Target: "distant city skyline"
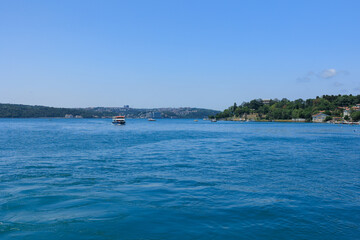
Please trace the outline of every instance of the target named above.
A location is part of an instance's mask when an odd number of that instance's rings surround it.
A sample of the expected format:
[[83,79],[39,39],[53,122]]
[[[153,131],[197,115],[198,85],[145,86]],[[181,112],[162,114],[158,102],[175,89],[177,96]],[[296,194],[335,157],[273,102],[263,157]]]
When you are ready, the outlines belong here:
[[312,98],[326,94],[360,94],[360,34],[358,30],[360,1],[229,1],[49,1],[15,1],[5,0],[0,2],[0,103],[8,103],[62,107],[121,107],[128,104],[131,108],[192,107],[222,110],[233,104],[257,98],[267,99],[286,98],[293,100],[299,98]]

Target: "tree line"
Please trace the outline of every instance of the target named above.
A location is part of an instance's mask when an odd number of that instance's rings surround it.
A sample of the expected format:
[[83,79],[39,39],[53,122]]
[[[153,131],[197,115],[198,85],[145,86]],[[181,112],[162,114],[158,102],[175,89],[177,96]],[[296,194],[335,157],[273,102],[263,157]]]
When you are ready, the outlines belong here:
[[110,117],[118,115],[124,115],[130,118],[136,118],[143,117],[149,112],[160,112],[163,118],[201,118],[218,113],[219,111],[212,110],[208,109],[192,108],[181,108],[169,110],[155,109],[140,109],[130,108],[126,109],[116,108],[99,107],[89,108],[59,108],[43,106],[36,106],[16,104],[0,104],[0,118],[62,118],[68,114],[75,116],[81,116],[84,118]]
[[60,108],[41,106],[35,106],[16,104],[0,104],[0,118],[32,118],[45,117],[43,118],[50,117],[48,118],[55,117],[63,117],[67,114],[70,114],[74,116],[78,115],[86,118],[90,118],[97,114],[93,111],[90,111],[86,109],[68,108]]

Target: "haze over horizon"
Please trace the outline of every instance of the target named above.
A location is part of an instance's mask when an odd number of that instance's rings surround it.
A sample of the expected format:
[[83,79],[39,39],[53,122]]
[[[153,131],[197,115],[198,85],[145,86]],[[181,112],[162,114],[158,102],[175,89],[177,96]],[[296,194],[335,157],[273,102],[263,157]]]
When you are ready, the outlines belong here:
[[148,1],[6,1],[0,1],[0,103],[8,103],[62,107],[105,107],[129,105],[134,108],[183,107],[194,107],[222,110],[233,104],[257,98],[287,98],[293,100],[299,98],[312,98],[326,94],[360,94],[360,65],[359,1]]

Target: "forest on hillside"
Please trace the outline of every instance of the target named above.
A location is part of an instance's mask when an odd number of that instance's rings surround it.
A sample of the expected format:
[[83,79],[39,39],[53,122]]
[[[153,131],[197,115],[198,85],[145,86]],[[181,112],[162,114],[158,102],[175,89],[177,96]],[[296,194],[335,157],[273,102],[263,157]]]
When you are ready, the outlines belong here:
[[[306,119],[307,121],[311,121],[312,115],[320,112],[321,111],[330,116],[337,117],[342,117],[343,111],[342,107],[350,107],[360,103],[360,95],[355,96],[351,95],[324,95],[320,98],[319,96],[314,99],[299,99],[292,101],[285,98],[281,99],[273,99],[269,100],[255,99],[248,102],[244,102],[239,106],[235,103],[227,109],[211,117],[211,118],[222,119],[226,119],[240,117],[245,117],[251,114],[256,115],[259,120],[263,119],[268,120],[284,120],[302,118]],[[360,119],[360,111],[352,112],[352,117],[356,120]]]
[[146,118],[153,113],[159,113],[162,118],[203,118],[212,115],[217,114],[219,111],[208,109],[184,107],[185,108],[165,108],[143,109],[133,108],[111,107],[102,107],[80,108],[59,108],[43,106],[38,106],[15,104],[0,104],[0,118],[62,118],[66,115],[78,116],[85,118],[100,118],[105,117],[107,118],[118,115],[123,115],[128,118]]

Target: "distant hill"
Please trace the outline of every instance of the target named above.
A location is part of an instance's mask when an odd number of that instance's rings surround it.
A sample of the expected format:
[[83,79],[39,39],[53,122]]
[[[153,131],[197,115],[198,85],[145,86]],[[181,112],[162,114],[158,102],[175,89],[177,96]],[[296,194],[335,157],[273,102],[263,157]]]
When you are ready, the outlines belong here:
[[146,118],[150,117],[155,118],[202,118],[219,113],[221,111],[206,109],[185,107],[183,108],[164,108],[144,109],[140,109],[124,107],[102,107],[80,108],[59,108],[43,106],[38,106],[14,104],[0,104],[0,118],[61,118],[66,116],[70,117],[97,118],[108,118],[117,115],[124,115],[128,118]]

